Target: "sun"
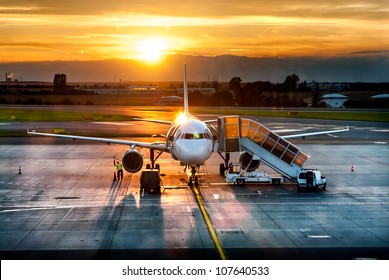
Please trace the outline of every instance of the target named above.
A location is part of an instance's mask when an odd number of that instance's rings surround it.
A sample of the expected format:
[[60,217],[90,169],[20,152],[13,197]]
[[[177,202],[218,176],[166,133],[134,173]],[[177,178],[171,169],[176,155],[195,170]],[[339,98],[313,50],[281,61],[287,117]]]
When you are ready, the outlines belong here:
[[138,48],[137,46],[138,53],[137,58],[144,61],[149,62],[155,62],[159,61],[166,52],[167,46],[167,41],[161,38],[147,38],[149,39],[145,39],[138,42]]

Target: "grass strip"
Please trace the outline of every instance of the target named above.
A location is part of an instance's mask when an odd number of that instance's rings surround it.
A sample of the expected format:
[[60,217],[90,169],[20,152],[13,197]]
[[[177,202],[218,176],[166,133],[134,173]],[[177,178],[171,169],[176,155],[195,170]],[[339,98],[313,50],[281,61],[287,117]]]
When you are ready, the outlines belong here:
[[24,109],[2,108],[0,111],[0,121],[12,121],[25,122],[29,121],[33,122],[48,121],[58,122],[79,121],[129,121],[133,119],[133,116],[119,115],[113,114],[91,113],[60,111],[36,110],[28,109]]
[[389,111],[379,111],[375,112],[369,111],[313,111],[303,111],[293,110],[289,111],[285,110],[245,110],[240,109],[236,110],[232,109],[215,109],[196,109],[192,111],[195,113],[207,114],[207,113],[219,115],[230,115],[253,116],[272,117],[295,118],[323,119],[336,120],[364,121],[385,122],[389,122]]
[[[389,122],[389,111],[383,111],[323,111],[289,110],[251,110],[227,108],[228,109],[208,108],[194,108],[190,110],[194,115],[199,114],[231,115],[252,116],[273,117],[296,118],[322,119],[337,120],[364,121],[385,122]],[[71,121],[131,121],[136,116],[132,116],[113,114],[91,113],[60,111],[37,110],[29,109],[0,108],[0,121],[33,121],[37,122],[42,121],[64,122]],[[166,111],[180,111],[176,108],[165,108]],[[160,111],[162,111],[160,107],[154,109]],[[154,111],[151,107],[149,111]]]

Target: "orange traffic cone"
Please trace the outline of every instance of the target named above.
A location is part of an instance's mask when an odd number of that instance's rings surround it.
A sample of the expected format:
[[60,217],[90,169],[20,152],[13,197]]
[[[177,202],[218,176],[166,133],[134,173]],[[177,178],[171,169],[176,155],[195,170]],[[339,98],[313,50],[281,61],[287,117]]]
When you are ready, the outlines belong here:
[[351,168],[351,172],[354,172],[354,165],[352,163]]

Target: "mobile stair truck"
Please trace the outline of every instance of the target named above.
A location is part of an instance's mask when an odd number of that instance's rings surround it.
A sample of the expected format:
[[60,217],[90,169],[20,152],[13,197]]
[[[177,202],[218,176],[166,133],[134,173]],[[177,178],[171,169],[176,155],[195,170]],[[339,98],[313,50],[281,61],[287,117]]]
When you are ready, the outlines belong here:
[[[221,164],[220,171],[221,176],[226,169],[227,176],[226,181],[241,185],[247,182],[260,182],[267,181],[273,184],[280,184],[284,182],[284,177],[297,184],[298,192],[304,188],[326,188],[326,180],[318,170],[308,169],[303,168],[304,163],[308,159],[308,155],[302,152],[298,147],[269,129],[262,124],[253,120],[236,116],[218,117],[218,152],[224,158],[222,153],[225,153],[225,164]],[[231,171],[228,166],[229,152],[240,152],[239,161],[241,168],[249,172],[236,171],[234,168],[240,168],[233,165]],[[282,175],[270,175],[266,173],[252,173],[258,166],[260,161]],[[255,169],[251,167],[252,162],[257,160],[257,164],[254,164]]]

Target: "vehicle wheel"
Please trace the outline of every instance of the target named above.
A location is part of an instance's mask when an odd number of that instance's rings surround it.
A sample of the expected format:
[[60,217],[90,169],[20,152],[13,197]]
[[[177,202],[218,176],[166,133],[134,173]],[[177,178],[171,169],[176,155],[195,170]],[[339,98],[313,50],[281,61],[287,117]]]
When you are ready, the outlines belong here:
[[245,180],[243,179],[237,179],[236,181],[237,185],[241,186],[245,184]]
[[150,164],[146,164],[146,169],[151,169],[151,165]]
[[273,179],[272,182],[273,185],[280,185],[281,182],[280,179]]
[[225,176],[224,175],[226,169],[224,165],[225,164],[220,164],[219,171],[221,176]]
[[297,185],[297,188],[298,192],[301,192],[302,190],[300,186],[301,185]]
[[323,187],[323,190],[326,190],[326,182]]
[[160,165],[158,164],[156,164],[155,168],[158,170],[160,170]]

